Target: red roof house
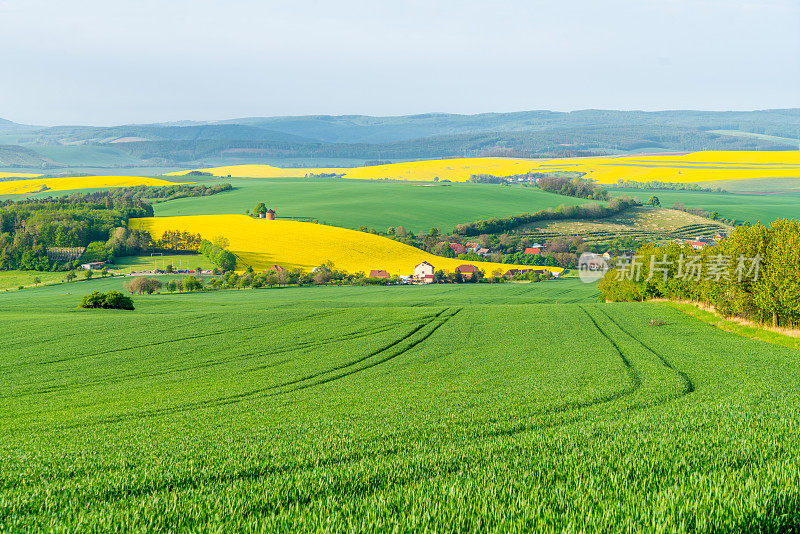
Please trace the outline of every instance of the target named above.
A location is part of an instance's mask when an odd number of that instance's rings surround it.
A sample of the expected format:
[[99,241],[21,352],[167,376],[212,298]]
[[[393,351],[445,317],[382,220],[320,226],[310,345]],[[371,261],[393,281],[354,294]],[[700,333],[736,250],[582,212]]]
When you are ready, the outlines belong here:
[[467,264],[457,266],[455,269],[455,271],[461,274],[464,279],[471,279],[473,275],[478,269],[476,266]]
[[274,265],[270,267],[269,270],[277,272],[285,272],[286,270],[285,268],[279,265]]
[[383,270],[371,270],[369,276],[371,278],[386,278],[386,279],[390,278],[390,274],[387,271]]

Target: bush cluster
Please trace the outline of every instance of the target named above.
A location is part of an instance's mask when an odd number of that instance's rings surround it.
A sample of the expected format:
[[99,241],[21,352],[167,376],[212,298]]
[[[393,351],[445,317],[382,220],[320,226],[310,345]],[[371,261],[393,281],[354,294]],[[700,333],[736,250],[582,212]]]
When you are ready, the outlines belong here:
[[81,308],[100,309],[111,309],[134,310],[133,302],[131,298],[124,295],[117,291],[111,291],[104,293],[95,291],[83,297],[80,306]]

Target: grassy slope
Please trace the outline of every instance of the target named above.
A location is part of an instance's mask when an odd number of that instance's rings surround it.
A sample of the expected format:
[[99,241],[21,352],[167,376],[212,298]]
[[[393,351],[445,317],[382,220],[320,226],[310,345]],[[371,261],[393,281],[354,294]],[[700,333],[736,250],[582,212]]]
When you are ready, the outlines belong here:
[[213,268],[213,264],[205,256],[198,254],[170,255],[157,255],[153,256],[149,255],[119,257],[115,259],[113,264],[108,266],[111,270],[121,273],[129,273],[132,271],[136,271],[158,269],[163,269],[171,263],[176,270],[180,267],[183,269],[194,269],[198,267],[205,269],[209,269]]
[[[756,530],[786,528],[800,520],[796,437],[800,352],[738,337],[656,304],[594,304],[595,289],[570,280],[543,284],[373,288],[304,288],[135,297],[135,312],[77,310],[78,295],[64,295],[63,286],[0,294],[0,325],[7,334],[0,352],[4,376],[0,414],[0,525],[9,530],[62,528],[158,530],[172,528],[318,530],[607,530]],[[85,290],[115,288],[120,279],[83,283]],[[666,326],[648,326],[653,316],[666,318]]]
[[64,281],[66,273],[62,272],[38,271],[0,271],[0,290],[15,289],[21,285],[26,287],[30,286],[34,286],[34,278],[39,277],[42,281],[42,283],[46,284]]
[[731,228],[726,225],[684,212],[665,208],[654,208],[646,206],[632,208],[618,215],[595,221],[582,220],[560,221],[546,221],[528,224],[520,228],[521,231],[535,235],[547,236],[557,234],[571,234],[580,235],[589,240],[593,239],[602,240],[615,235],[629,235],[655,240],[681,237],[690,238],[701,234],[712,237],[719,231],[729,232]]
[[[363,232],[331,226],[304,222],[256,219],[245,215],[205,215],[130,219],[130,227],[148,231],[153,236],[161,236],[166,231],[190,232],[208,240],[221,236],[228,239],[229,250],[237,256],[237,268],[243,269],[247,264],[258,270],[264,270],[275,264],[291,267],[300,267],[310,270],[331,260],[337,267],[350,273],[365,272],[375,269],[383,269],[394,275],[413,275],[415,265],[425,261],[446,272],[453,272],[457,266],[464,264],[463,260],[436,256],[422,250],[385,237]],[[476,261],[469,263],[489,274],[498,270],[502,273],[511,268],[530,268],[525,266]],[[563,271],[558,267],[542,267],[555,272]]]
[[742,221],[768,223],[778,218],[797,218],[800,214],[800,193],[785,193],[773,195],[759,195],[681,191],[640,191],[609,188],[613,195],[627,195],[638,199],[644,202],[652,195],[656,195],[660,200],[663,207],[670,207],[676,202],[681,202],[687,207],[718,211],[721,216]]
[[320,180],[299,178],[293,179],[202,178],[190,177],[202,183],[230,182],[237,189],[209,197],[193,197],[154,205],[156,216],[243,213],[261,200],[276,210],[279,218],[315,218],[325,223],[348,228],[357,228],[363,225],[383,230],[391,226],[405,226],[409,232],[428,231],[433,225],[449,232],[456,224],[493,217],[500,217],[535,211],[564,204],[573,205],[588,202],[584,200],[543,192],[533,188],[509,187],[487,184],[454,184],[450,186],[417,187],[411,184],[370,181],[335,179]]

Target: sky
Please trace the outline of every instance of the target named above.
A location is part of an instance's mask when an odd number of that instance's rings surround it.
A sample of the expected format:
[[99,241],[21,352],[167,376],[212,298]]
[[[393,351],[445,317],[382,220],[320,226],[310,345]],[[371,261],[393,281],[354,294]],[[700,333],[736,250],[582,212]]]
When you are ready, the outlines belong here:
[[587,108],[661,110],[666,109],[738,110],[800,107],[800,0],[483,0],[362,1],[264,0],[0,0],[0,117],[20,123],[43,125],[72,124],[106,125],[184,120],[212,120],[252,116],[325,114],[403,115],[431,112],[474,113],[546,109],[564,111]]

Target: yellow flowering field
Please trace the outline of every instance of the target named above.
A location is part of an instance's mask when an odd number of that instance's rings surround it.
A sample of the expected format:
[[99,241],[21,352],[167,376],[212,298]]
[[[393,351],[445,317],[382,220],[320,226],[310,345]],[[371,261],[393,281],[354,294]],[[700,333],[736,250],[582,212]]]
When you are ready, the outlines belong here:
[[[710,151],[684,154],[670,154],[647,156],[576,158],[537,160],[502,158],[461,158],[397,163],[365,167],[345,168],[280,168],[267,165],[243,165],[198,169],[219,176],[266,178],[296,177],[308,174],[337,173],[351,179],[390,179],[416,181],[448,180],[456,182],[467,181],[472,174],[489,174],[497,176],[507,176],[529,172],[567,171],[582,172],[600,183],[611,184],[622,178],[627,180],[676,182],[685,183],[734,179],[767,178],[800,178],[800,151]],[[188,170],[167,174],[175,176],[187,174]]]
[[153,186],[159,186],[176,185],[176,182],[172,182],[158,178],[135,176],[84,176],[80,177],[70,177],[30,179],[6,181],[0,181],[0,194],[4,195],[13,194],[27,194],[42,191],[63,191],[79,189],[121,187],[127,187],[140,185]]
[[[531,266],[520,266],[487,262],[467,262],[463,260],[440,257],[384,237],[348,229],[318,224],[292,221],[257,219],[244,215],[199,215],[193,216],[161,217],[130,219],[130,227],[146,230],[154,237],[160,236],[167,230],[187,231],[200,234],[205,240],[224,235],[229,241],[229,249],[237,255],[244,264],[252,265],[255,270],[264,270],[275,264],[291,267],[302,267],[308,270],[330,260],[338,268],[353,273],[360,271],[368,272],[373,269],[383,269],[394,275],[411,275],[415,265],[427,260],[436,268],[451,272],[459,265],[469,263],[490,274],[497,269],[504,271],[513,268],[531,268]],[[563,271],[557,267],[544,267],[554,272]]]
[[33,178],[42,175],[31,173],[26,173],[10,172],[0,171],[0,178]]

